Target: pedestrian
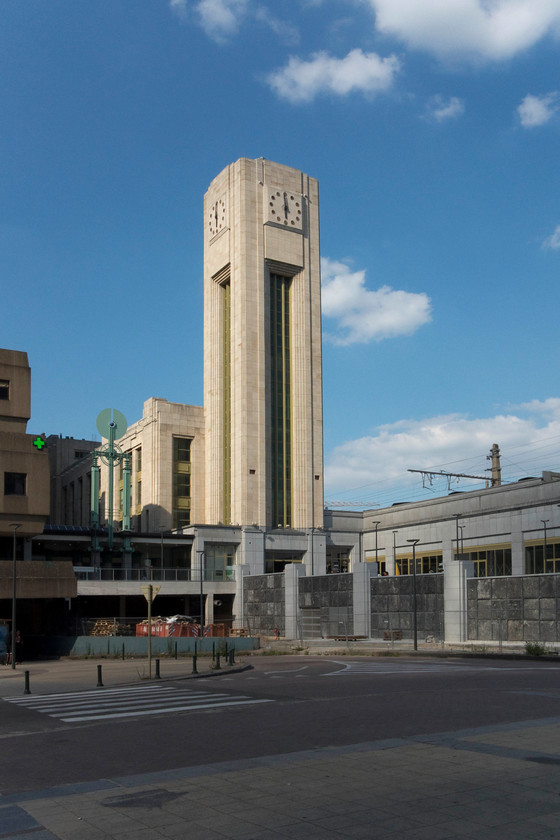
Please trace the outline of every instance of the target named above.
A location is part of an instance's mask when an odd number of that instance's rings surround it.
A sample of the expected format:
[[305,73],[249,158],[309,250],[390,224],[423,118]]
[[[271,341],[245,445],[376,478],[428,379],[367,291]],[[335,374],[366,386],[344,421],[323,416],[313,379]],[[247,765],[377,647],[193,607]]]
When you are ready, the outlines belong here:
[[19,630],[16,630],[15,646],[16,648],[16,664],[21,664],[23,656],[23,642],[21,634]]

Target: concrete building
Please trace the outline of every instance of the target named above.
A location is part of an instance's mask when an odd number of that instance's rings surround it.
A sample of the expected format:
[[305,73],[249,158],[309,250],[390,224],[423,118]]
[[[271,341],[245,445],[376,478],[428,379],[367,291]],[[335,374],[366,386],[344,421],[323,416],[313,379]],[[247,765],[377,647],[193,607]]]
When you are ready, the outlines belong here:
[[[87,511],[94,506],[89,489],[92,442],[49,437],[53,482],[51,520],[36,545],[47,557],[71,557],[78,580],[77,618],[96,615],[137,616],[144,610],[138,584],[147,579],[159,583],[158,613],[181,613],[238,627],[248,625],[259,634],[279,629],[287,635],[332,633],[341,626],[359,635],[377,635],[398,616],[399,632],[411,634],[410,579],[420,577],[424,600],[422,632],[464,642],[471,633],[489,634],[483,605],[468,625],[467,580],[549,575],[560,572],[560,473],[545,473],[539,478],[380,510],[357,512],[323,510],[322,377],[318,182],[298,170],[261,159],[242,159],[225,168],[210,184],[204,204],[204,408],[148,398],[141,418],[116,440],[121,452],[131,456],[131,523],[126,529],[122,501],[128,474],[121,463],[116,470],[113,509],[109,510],[108,467],[102,464],[99,490],[100,528],[91,535]],[[105,529],[111,524],[115,530],[114,546],[107,543]],[[534,618],[523,618],[531,633],[535,633]],[[376,576],[386,572],[392,583]]]
[[204,297],[206,450],[206,523],[251,524],[266,528],[310,528],[322,526],[323,492],[321,319],[318,183],[303,172],[262,159],[242,159],[227,167],[212,183],[205,197]]
[[27,423],[30,417],[31,393],[31,373],[26,352],[11,350],[0,350],[0,528],[0,558],[7,559],[12,557],[13,525],[17,525],[16,540],[25,557],[30,558],[31,553],[30,539],[41,532],[49,512],[49,469],[45,443],[39,436],[27,434]]
[[45,624],[42,617],[44,604],[49,600],[51,617],[55,614],[63,621],[66,599],[76,596],[76,582],[71,564],[57,561],[47,565],[37,556],[37,546],[33,545],[32,539],[42,534],[49,512],[49,463],[46,444],[41,436],[27,433],[31,402],[31,373],[26,352],[2,349],[0,353],[0,643],[11,620],[14,585],[14,571],[17,581],[18,615],[21,620],[20,628],[39,630]]

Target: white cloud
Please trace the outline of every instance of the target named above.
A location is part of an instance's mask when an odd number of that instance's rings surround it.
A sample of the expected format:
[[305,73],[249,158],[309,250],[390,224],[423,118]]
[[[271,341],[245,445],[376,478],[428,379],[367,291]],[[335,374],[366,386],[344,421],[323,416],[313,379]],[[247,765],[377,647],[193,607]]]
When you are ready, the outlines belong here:
[[337,320],[336,332],[332,333],[326,332],[325,338],[335,344],[342,345],[367,342],[411,334],[431,320],[431,311],[430,300],[426,295],[394,290],[385,285],[374,291],[365,288],[365,271],[352,272],[346,264],[322,258],[322,309],[324,317]]
[[422,49],[441,57],[464,57],[503,60],[529,48],[548,34],[558,34],[560,29],[560,0],[420,0],[368,0],[375,11],[377,29],[381,32],[398,38],[414,48]]
[[296,44],[299,40],[299,32],[296,27],[281,20],[274,16],[263,6],[258,6],[255,12],[255,16],[257,21],[264,24],[280,38],[285,44]]
[[529,94],[525,97],[517,109],[521,125],[526,128],[533,128],[547,123],[558,110],[560,106],[560,93],[557,91],[553,91],[546,94],[536,96]]
[[430,99],[427,105],[425,115],[429,120],[441,123],[445,121],[455,119],[463,115],[465,110],[465,106],[463,101],[457,97],[450,97],[446,99],[440,95],[436,95]]
[[[407,473],[408,469],[422,469],[484,476],[489,465],[485,457],[494,442],[499,444],[502,457],[502,480],[507,482],[529,474],[538,475],[544,470],[560,470],[558,447],[560,439],[560,399],[552,398],[543,402],[535,401],[517,407],[509,413],[485,418],[471,418],[458,414],[432,417],[422,420],[404,420],[377,428],[374,434],[351,440],[335,448],[326,458],[325,475],[328,498],[338,497],[352,488],[361,487],[352,497],[364,498],[364,487],[370,488],[372,501],[385,505],[393,501],[425,497],[419,475]],[[435,478],[430,495],[445,495],[448,491],[447,480]],[[452,489],[469,489],[482,483],[463,480],[453,482]]]
[[393,55],[383,58],[375,53],[364,53],[359,49],[353,49],[345,58],[339,59],[330,56],[324,52],[315,53],[308,62],[292,56],[285,67],[275,71],[268,76],[267,80],[272,89],[281,97],[295,103],[308,102],[321,93],[331,93],[340,96],[355,92],[371,95],[387,91],[392,85],[401,65],[399,59]]
[[187,14],[187,0],[170,0],[169,5],[172,11],[181,19],[185,19]]
[[199,0],[196,7],[202,27],[208,36],[219,42],[223,41],[232,36],[237,31],[239,24],[247,9],[248,0]]
[[542,247],[546,249],[560,250],[560,225],[558,225],[552,234],[543,241]]

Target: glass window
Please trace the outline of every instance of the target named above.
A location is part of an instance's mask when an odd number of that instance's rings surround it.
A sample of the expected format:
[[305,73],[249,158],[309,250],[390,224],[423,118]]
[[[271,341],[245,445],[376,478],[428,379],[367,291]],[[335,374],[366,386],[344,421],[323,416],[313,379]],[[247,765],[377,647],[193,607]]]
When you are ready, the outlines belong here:
[[9,400],[9,380],[4,380],[0,379],[0,400]]
[[4,475],[4,495],[15,495],[26,496],[26,479],[27,477],[25,473],[5,472]]
[[556,573],[560,572],[560,542],[553,540],[547,540],[546,547],[544,542],[527,545],[525,549],[526,565],[526,574]]

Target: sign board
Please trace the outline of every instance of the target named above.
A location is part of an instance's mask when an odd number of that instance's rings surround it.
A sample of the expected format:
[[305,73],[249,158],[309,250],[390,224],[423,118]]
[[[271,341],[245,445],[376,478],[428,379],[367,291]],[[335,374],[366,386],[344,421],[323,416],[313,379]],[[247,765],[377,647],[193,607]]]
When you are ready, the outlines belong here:
[[160,586],[146,585],[141,586],[141,591],[148,603],[154,599],[157,595],[160,589]]

